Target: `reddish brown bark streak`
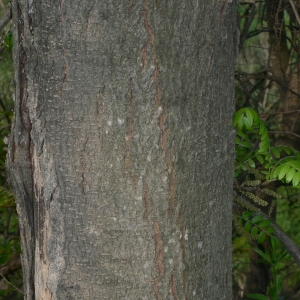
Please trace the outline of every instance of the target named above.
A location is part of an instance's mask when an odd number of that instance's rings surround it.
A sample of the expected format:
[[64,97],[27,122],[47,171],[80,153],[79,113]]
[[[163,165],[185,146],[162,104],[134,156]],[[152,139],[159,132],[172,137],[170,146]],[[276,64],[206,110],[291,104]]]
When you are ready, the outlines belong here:
[[174,275],[172,271],[171,276],[171,290],[174,300],[179,300],[179,298],[177,292],[175,283],[174,279]]
[[155,259],[157,271],[158,271],[158,275],[155,280],[154,283],[153,287],[157,300],[161,300],[162,298],[159,292],[158,286],[159,282],[163,276],[164,274],[163,256],[163,252],[161,236],[160,229],[157,221],[155,215],[153,218],[153,230],[154,230],[156,246],[155,247],[156,259]]

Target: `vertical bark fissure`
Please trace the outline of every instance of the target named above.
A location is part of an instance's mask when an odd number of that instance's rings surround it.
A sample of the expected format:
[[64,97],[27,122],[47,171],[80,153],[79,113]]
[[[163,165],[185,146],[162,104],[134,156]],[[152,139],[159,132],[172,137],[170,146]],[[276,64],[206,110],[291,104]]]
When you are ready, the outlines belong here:
[[[32,126],[27,105],[28,98],[26,70],[27,54],[23,42],[26,37],[24,29],[24,15],[19,1],[14,1],[12,5],[12,11],[13,21],[15,25],[14,34],[14,50],[13,50],[15,70],[15,114],[9,141],[9,151],[6,164],[7,164],[9,181],[14,189],[16,197],[16,201],[20,222],[22,253],[21,257],[22,261],[24,282],[24,291],[26,299],[34,299],[34,287],[35,265],[34,261],[35,247],[35,226],[36,221],[34,217],[35,213],[33,186],[32,151],[32,145],[31,134]],[[29,24],[31,20],[29,16]]]
[[153,287],[156,297],[157,300],[162,300],[161,294],[160,294],[159,290],[159,286],[158,286],[160,281],[164,275],[164,267],[163,258],[164,260],[163,252],[161,234],[158,222],[155,216],[153,216],[153,227],[155,238],[155,258],[156,266],[158,274],[154,281]]
[[170,282],[171,286],[171,289],[174,300],[179,300],[179,298],[177,292],[176,287],[174,279],[174,275],[172,271],[171,276]]

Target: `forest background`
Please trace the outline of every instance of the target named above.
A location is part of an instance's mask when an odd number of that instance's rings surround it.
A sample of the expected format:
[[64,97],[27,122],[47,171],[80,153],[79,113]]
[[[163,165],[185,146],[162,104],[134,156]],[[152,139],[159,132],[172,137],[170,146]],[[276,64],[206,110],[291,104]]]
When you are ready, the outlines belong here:
[[[260,199],[250,207],[245,207],[235,198],[233,209],[233,283],[234,299],[300,299],[300,266],[289,253],[289,245],[281,243],[274,238],[275,234],[270,222],[254,211],[257,206],[283,229],[286,234],[300,247],[300,195],[298,175],[300,171],[300,89],[299,79],[300,75],[300,62],[299,58],[300,48],[300,5],[298,1],[280,0],[252,1],[240,1],[237,14],[240,34],[239,54],[236,65],[236,107],[235,124],[237,129],[236,153],[237,151],[236,170],[233,188],[236,194],[250,200]],[[0,299],[23,299],[22,288],[22,274],[20,258],[20,236],[13,194],[7,182],[5,167],[6,151],[6,140],[8,136],[13,115],[13,75],[11,22],[0,33]],[[9,0],[0,0],[0,21],[9,4]],[[268,141],[269,159],[259,153],[265,152],[263,141]],[[274,172],[269,172],[263,173],[266,168]],[[275,168],[279,171],[274,176]],[[262,203],[267,203],[265,210]],[[270,159],[277,164],[269,163]]]

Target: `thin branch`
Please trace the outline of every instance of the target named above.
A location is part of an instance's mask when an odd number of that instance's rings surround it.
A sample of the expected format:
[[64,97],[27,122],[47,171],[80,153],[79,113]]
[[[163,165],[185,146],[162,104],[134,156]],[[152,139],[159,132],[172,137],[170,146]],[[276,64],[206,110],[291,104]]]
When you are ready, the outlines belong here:
[[269,131],[269,133],[274,134],[287,134],[292,135],[296,137],[300,138],[300,135],[298,135],[292,132],[278,131]]
[[[285,114],[289,114],[293,113],[300,112],[300,110],[294,110],[290,111],[279,111],[268,113],[269,114],[264,113],[259,116],[264,117],[272,115]],[[1,132],[1,128],[0,130]]]
[[15,253],[9,260],[9,261],[2,265],[0,265],[0,274],[4,276],[8,275],[22,268],[21,262],[20,253]]
[[296,8],[292,0],[289,0],[289,1],[291,5],[295,15],[300,26],[300,18]]
[[[274,229],[275,230],[273,234],[284,246],[286,250],[291,256],[300,268],[300,249],[295,243],[281,228],[278,224],[271,219],[268,215],[261,211],[258,212],[253,214],[260,215],[264,215],[264,219],[265,218],[269,220],[271,225]],[[234,191],[234,197],[238,198],[239,200],[247,205],[251,205],[250,202],[245,199]],[[241,207],[239,204],[235,203],[233,204],[239,207]]]
[[[262,28],[263,29],[258,29],[251,32],[247,35],[246,39],[249,39],[264,32],[274,32],[274,29]],[[297,53],[298,54],[299,54],[297,46],[295,45],[294,44],[291,38],[290,38],[286,35],[282,33],[280,33],[281,36],[288,40],[293,48]]]
[[5,7],[2,0],[0,0],[0,5],[3,10],[5,9]]
[[9,22],[11,20],[12,16],[11,10],[11,6],[9,5],[4,14],[0,20],[0,32],[2,32],[2,31]]
[[236,71],[236,74],[246,76],[250,79],[265,78],[267,78],[275,82],[279,85],[286,91],[288,91],[299,98],[300,100],[300,94],[297,93],[291,89],[284,83],[281,82],[281,81],[274,77],[269,75],[265,75],[265,71],[267,70],[264,70],[250,74],[245,72],[240,71]]
[[248,36],[249,30],[252,23],[254,19],[256,12],[256,6],[254,1],[251,5],[251,12],[249,16],[242,34],[241,33],[239,46],[240,50],[243,45]]
[[3,273],[0,273],[0,277],[1,275],[3,279],[16,290],[22,294],[24,295],[24,293],[13,284],[6,279],[2,274]]

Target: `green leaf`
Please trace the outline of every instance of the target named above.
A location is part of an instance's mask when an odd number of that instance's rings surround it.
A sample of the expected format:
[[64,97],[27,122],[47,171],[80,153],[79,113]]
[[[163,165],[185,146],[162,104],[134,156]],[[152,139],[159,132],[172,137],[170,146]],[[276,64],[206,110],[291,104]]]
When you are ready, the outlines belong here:
[[280,157],[280,150],[279,152],[278,148],[271,148],[271,150],[277,159],[278,158]]
[[258,161],[262,164],[264,163],[264,160],[262,156],[261,155],[257,155],[256,157]]
[[248,141],[242,141],[241,140],[240,145],[246,148],[252,148],[252,146],[250,142]]
[[253,124],[253,120],[252,118],[244,117],[243,119],[245,127],[246,127],[246,129],[250,131]]
[[269,169],[271,166],[272,165],[268,163],[264,166],[266,168],[264,169]]
[[300,171],[300,161],[296,160],[291,160],[287,162],[291,165],[291,166],[299,171]]
[[255,168],[255,162],[251,159],[250,160],[249,158],[248,163],[252,168]]
[[260,244],[264,242],[266,237],[266,233],[263,231],[261,231],[260,236],[257,241],[258,244]]
[[249,108],[245,110],[246,114],[247,117],[253,121],[253,116],[251,112],[251,109]]
[[242,214],[242,218],[246,220],[252,215],[252,212],[251,211],[247,211]]
[[241,170],[235,170],[234,172],[234,176],[235,178],[238,177],[241,172],[239,171]]
[[251,233],[253,235],[257,235],[258,233],[258,227],[256,226],[254,226]]
[[237,125],[239,130],[242,130],[244,126],[243,118],[240,118]]
[[297,186],[299,184],[300,180],[300,172],[298,172],[294,175],[293,180],[292,182],[293,186]]
[[284,150],[289,156],[291,152],[291,149],[288,147],[284,147],[286,146],[282,147],[283,151]]
[[233,126],[235,126],[239,123],[240,119],[242,119],[244,114],[244,110],[242,109],[238,110],[234,115],[233,120]]
[[283,287],[283,280],[278,276],[277,275],[276,281],[277,291],[277,295],[279,295]]
[[281,165],[277,167],[272,171],[271,176],[273,178],[277,178],[280,171],[280,170],[285,166]]
[[278,179],[281,180],[287,173],[290,169],[290,165],[288,164],[287,164],[283,166],[280,171],[278,175]]
[[269,226],[270,222],[270,220],[266,219],[264,220],[263,220],[260,222],[258,224],[259,227],[264,228],[268,226]]
[[244,139],[248,139],[248,135],[246,134],[241,130],[237,130],[237,135],[243,138]]
[[241,141],[240,138],[236,137],[235,142],[235,143],[239,145]]
[[250,221],[255,224],[256,223],[261,222],[259,221],[263,220],[264,216],[262,215],[258,215],[254,217],[254,218]]
[[262,140],[259,147],[258,153],[261,153],[267,151],[269,148],[269,143],[268,139],[266,142],[266,140]]
[[293,168],[291,168],[286,175],[286,180],[288,184],[293,178],[296,172],[297,171]]
[[276,286],[272,286],[274,285],[270,286],[269,291],[269,295],[271,299],[271,300],[275,300],[279,299],[277,297],[277,291]]
[[276,250],[278,245],[279,245],[279,242],[277,238],[273,237],[271,237],[271,242],[272,250],[275,251]]
[[270,153],[266,152],[264,153],[265,155],[265,160],[270,161],[272,160],[272,155],[271,157]]
[[283,250],[278,254],[277,259],[277,263],[279,261],[287,255],[288,253],[285,249],[281,249]]
[[273,234],[275,230],[272,226],[270,226],[264,229],[266,233],[271,234]]
[[268,297],[262,294],[246,294],[247,297],[251,299],[264,300],[269,300]]
[[247,221],[244,227],[244,229],[246,232],[250,232],[251,226],[251,222],[249,221]]

